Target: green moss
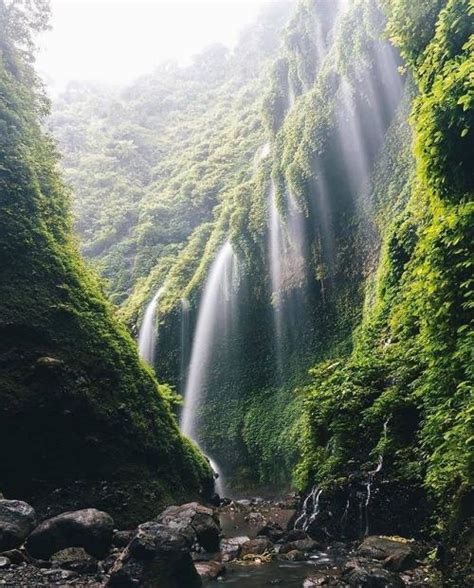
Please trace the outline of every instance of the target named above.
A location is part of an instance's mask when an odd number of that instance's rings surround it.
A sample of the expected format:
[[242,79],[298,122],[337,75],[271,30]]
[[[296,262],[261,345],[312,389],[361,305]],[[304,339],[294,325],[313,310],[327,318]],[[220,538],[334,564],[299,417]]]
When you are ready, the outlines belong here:
[[2,20],[0,63],[0,124],[2,131],[0,142],[0,187],[1,199],[0,232],[1,299],[0,342],[2,411],[0,417],[0,443],[11,448],[2,458],[0,485],[8,496],[40,499],[53,488],[76,479],[110,480],[125,489],[134,482],[137,470],[160,489],[161,501],[187,493],[197,495],[210,485],[210,470],[203,456],[182,439],[170,411],[168,401],[162,397],[151,371],[140,363],[135,345],[122,324],[117,321],[97,279],[80,258],[71,237],[68,194],[57,172],[57,157],[51,141],[41,130],[38,105],[42,99],[26,57],[18,47],[20,43],[14,25],[22,13],[8,12],[0,1]]

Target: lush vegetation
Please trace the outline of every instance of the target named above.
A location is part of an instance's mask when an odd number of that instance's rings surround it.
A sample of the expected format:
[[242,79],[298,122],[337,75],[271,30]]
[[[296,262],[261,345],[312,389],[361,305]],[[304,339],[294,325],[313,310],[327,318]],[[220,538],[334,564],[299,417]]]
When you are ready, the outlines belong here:
[[0,441],[5,450],[1,458],[0,487],[8,496],[32,498],[38,506],[54,487],[66,489],[74,480],[85,481],[72,491],[74,504],[90,504],[100,498],[121,522],[133,522],[155,513],[160,504],[188,496],[196,496],[211,484],[210,469],[205,459],[179,432],[170,408],[168,387],[159,387],[150,369],[141,364],[134,343],[124,327],[116,318],[97,278],[84,264],[78,254],[72,236],[68,193],[57,170],[57,156],[52,141],[40,128],[49,108],[31,64],[33,60],[33,33],[47,25],[47,10],[43,3],[0,3],[0,295],[0,392],[1,396]]
[[313,383],[304,391],[306,414],[304,457],[298,469],[299,482],[304,485],[312,480],[327,481],[361,468],[373,469],[381,453],[390,474],[415,483],[423,483],[439,504],[438,520],[446,522],[456,519],[459,503],[473,492],[473,397],[472,264],[473,188],[470,164],[473,155],[472,110],[474,95],[472,91],[473,62],[472,7],[467,1],[453,0],[446,3],[413,3],[401,1],[386,3],[389,36],[400,49],[420,91],[413,102],[410,120],[414,135],[415,172],[399,190],[409,194],[404,206],[381,227],[383,237],[380,262],[374,282],[370,284],[362,323],[355,335],[355,348],[349,359],[343,358],[320,364],[312,370]]
[[[159,309],[159,352],[154,367],[160,379],[183,391],[190,345],[184,353],[181,298],[191,301],[190,331],[194,327],[205,280],[221,244],[229,239],[239,260],[239,278],[236,288],[238,327],[215,351],[200,412],[201,442],[226,468],[235,486],[259,483],[286,485],[292,479],[302,490],[316,483],[330,485],[373,470],[382,455],[384,476],[424,490],[437,504],[436,522],[444,529],[453,522],[472,491],[473,460],[472,404],[472,243],[473,69],[472,4],[467,0],[355,0],[351,1],[301,0],[290,14],[285,4],[263,14],[257,26],[247,31],[233,54],[216,47],[204,52],[189,69],[167,64],[120,93],[75,84],[55,104],[50,124],[64,155],[63,168],[74,189],[75,223],[85,255],[98,267],[123,318],[135,334],[146,305],[159,286],[165,286]],[[271,278],[271,191],[288,238],[287,249],[297,248],[299,254],[282,261],[283,279],[276,290]]]

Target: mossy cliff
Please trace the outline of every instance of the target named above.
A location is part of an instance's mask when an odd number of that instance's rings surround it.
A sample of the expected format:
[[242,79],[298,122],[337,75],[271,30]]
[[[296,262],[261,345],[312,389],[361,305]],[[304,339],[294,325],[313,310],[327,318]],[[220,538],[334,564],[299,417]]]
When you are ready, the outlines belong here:
[[135,345],[123,326],[117,321],[97,279],[80,258],[72,237],[68,193],[61,180],[57,167],[57,156],[51,139],[42,132],[41,123],[47,111],[47,105],[30,63],[32,27],[42,28],[46,15],[0,2],[0,399],[0,488],[6,496],[27,499],[39,506],[53,489],[59,489],[55,500],[79,505],[103,503],[122,523],[136,522],[156,513],[162,503],[199,495],[212,486],[209,467],[204,457],[180,435],[168,402],[150,370],[140,362]]
[[[344,491],[353,480],[364,500],[369,475],[383,462],[375,481],[395,484],[395,497],[408,496],[407,487],[421,504],[417,529],[435,524],[442,531],[456,532],[458,522],[465,519],[472,492],[472,169],[472,4],[466,0],[301,0],[285,12],[266,13],[232,54],[215,49],[202,55],[190,69],[164,68],[159,76],[149,76],[112,99],[93,89],[72,88],[56,105],[52,125],[66,156],[66,170],[79,196],[77,223],[85,252],[99,264],[132,332],[136,333],[148,301],[164,286],[158,309],[158,351],[154,368],[161,379],[183,391],[192,338],[206,279],[223,242],[230,241],[238,260],[233,329],[214,346],[197,414],[201,444],[219,461],[235,486],[259,483],[285,487],[292,481],[304,492],[317,483],[330,492]],[[100,218],[90,231],[98,250],[87,252],[89,221]],[[91,114],[92,125],[70,115],[77,111]],[[105,198],[87,197],[97,183]],[[128,121],[114,120],[117,103]],[[127,190],[123,184],[122,165],[127,169]],[[96,174],[89,174],[89,162],[97,166]],[[434,507],[432,520],[427,520],[428,507]],[[119,219],[111,229],[106,218]]]

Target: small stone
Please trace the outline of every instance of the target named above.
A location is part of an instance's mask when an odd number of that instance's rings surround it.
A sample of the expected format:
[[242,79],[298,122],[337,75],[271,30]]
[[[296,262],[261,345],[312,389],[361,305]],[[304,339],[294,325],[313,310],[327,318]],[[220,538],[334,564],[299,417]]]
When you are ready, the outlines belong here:
[[0,569],[5,569],[9,567],[11,563],[10,559],[4,556],[0,556]]

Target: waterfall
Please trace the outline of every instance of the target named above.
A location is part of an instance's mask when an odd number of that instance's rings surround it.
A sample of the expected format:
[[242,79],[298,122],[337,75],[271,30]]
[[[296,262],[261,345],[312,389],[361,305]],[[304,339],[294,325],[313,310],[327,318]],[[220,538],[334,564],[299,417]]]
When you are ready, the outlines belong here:
[[323,490],[316,486],[315,485],[304,501],[302,509],[302,513],[297,519],[294,524],[294,529],[300,528],[306,532],[311,523],[315,521],[320,511],[320,498]]
[[[287,192],[287,213],[284,221],[277,207],[275,186],[272,180],[269,195],[269,214],[268,248],[275,332],[277,372],[281,381],[284,365],[283,348],[286,347],[291,354],[293,344],[297,342],[301,326],[305,322],[301,320],[305,312],[304,295],[305,291],[307,266],[305,251],[305,243],[306,233],[303,215],[291,194]],[[284,342],[291,343],[285,346]]]
[[144,314],[143,320],[140,328],[138,340],[139,354],[145,361],[151,365],[154,363],[157,335],[156,322],[156,311],[159,299],[163,292],[163,288],[160,288],[148,305]]
[[269,156],[270,152],[270,144],[271,143],[267,142],[261,146],[257,151],[254,158],[253,165],[253,173],[256,173],[257,170],[259,165],[262,160]]
[[184,387],[186,382],[188,361],[189,361],[189,348],[190,326],[190,322],[189,318],[190,312],[190,302],[185,298],[181,298],[181,329],[180,352],[180,386],[182,391],[184,392]]
[[[222,342],[222,338],[227,336],[232,325],[235,312],[235,299],[236,281],[238,277],[237,258],[233,251],[230,243],[226,242],[221,248],[211,267],[204,289],[199,309],[196,329],[192,346],[191,357],[186,381],[184,405],[181,417],[181,431],[195,442],[199,444],[199,410],[205,394],[212,363],[213,356]],[[223,478],[218,466],[214,461],[210,460],[211,465],[219,476],[215,488],[223,492]]]

